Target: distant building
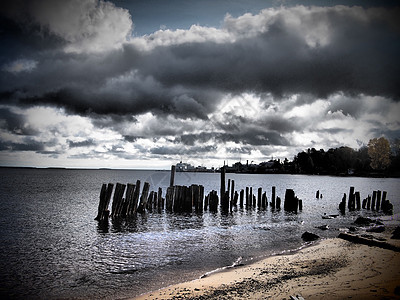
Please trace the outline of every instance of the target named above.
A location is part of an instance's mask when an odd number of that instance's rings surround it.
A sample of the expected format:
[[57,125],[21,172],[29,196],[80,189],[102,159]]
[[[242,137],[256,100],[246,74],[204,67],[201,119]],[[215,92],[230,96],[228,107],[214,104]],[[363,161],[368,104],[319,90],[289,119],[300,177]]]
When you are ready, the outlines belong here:
[[206,167],[202,166],[195,167],[192,165],[188,163],[183,163],[181,160],[180,162],[176,164],[176,172],[213,172],[215,171],[214,168],[208,169]]
[[195,167],[188,163],[183,163],[181,160],[180,162],[176,164],[176,171],[179,172],[191,171],[195,170]]

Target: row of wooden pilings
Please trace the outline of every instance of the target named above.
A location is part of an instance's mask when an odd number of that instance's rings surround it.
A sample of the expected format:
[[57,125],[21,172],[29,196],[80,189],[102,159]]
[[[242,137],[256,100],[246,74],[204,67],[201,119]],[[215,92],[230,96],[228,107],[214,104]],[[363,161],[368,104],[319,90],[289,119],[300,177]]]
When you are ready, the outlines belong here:
[[[237,206],[239,200],[239,207],[243,209],[244,205],[247,208],[256,207],[259,209],[264,209],[268,207],[268,203],[272,209],[281,209],[281,198],[276,195],[276,187],[272,185],[271,200],[272,201],[268,202],[267,191],[263,191],[261,187],[257,189],[257,198],[253,193],[253,187],[246,187],[246,189],[241,189],[239,193],[235,189],[235,181],[228,178],[228,186],[226,190],[225,167],[221,168],[221,169],[221,188],[220,192],[221,198],[221,204],[220,206],[222,211],[232,211],[233,207]],[[284,210],[286,211],[297,212],[298,210],[302,210],[302,200],[297,198],[293,190],[288,188],[285,193],[284,204]],[[208,196],[215,198],[216,194],[216,191],[212,191]],[[214,206],[212,210],[217,210]]]
[[[348,211],[360,210],[360,208],[369,210],[382,211],[387,214],[393,213],[393,205],[390,201],[386,199],[388,193],[385,191],[382,192],[381,190],[373,191],[372,198],[370,194],[369,196],[363,199],[362,204],[361,202],[360,191],[355,191],[355,187],[350,187],[349,195],[347,205]],[[339,205],[339,210],[344,214],[346,210],[346,193],[344,193],[342,200]]]
[[[258,188],[257,193],[257,198],[253,193],[253,187],[247,187],[239,192],[235,190],[235,181],[228,178],[228,187],[226,190],[225,167],[221,168],[221,186],[220,195],[222,195],[221,200],[215,190],[210,191],[208,195],[204,195],[204,186],[193,184],[189,186],[174,185],[175,169],[173,165],[171,169],[170,185],[166,191],[165,200],[162,196],[162,189],[158,187],[158,191],[153,191],[149,192],[151,186],[146,181],[140,194],[141,183],[138,179],[134,185],[130,183],[126,184],[117,183],[115,187],[111,208],[111,214],[108,208],[110,203],[114,187],[112,183],[102,185],[98,209],[98,213],[95,219],[99,221],[103,221],[108,220],[109,216],[113,218],[123,218],[133,216],[146,210],[151,210],[156,209],[160,210],[165,209],[171,212],[187,212],[208,210],[212,212],[217,212],[219,207],[224,212],[232,211],[234,207],[240,207],[264,209],[268,207],[267,191],[262,192],[262,188]],[[297,198],[292,189],[287,189],[285,194],[284,211],[296,212],[302,209],[302,200]],[[276,195],[276,189],[273,185],[272,190],[271,200],[269,204],[272,209],[281,209],[281,198]]]

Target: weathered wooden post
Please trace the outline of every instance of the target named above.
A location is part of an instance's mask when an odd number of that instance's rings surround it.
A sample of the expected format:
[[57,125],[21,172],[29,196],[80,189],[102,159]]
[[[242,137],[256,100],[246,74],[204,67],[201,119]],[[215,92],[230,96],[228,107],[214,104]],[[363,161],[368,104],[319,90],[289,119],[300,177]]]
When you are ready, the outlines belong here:
[[227,200],[229,203],[230,198],[229,200],[230,195],[231,181],[231,179],[228,179],[228,186],[227,190],[228,192],[228,196]]
[[260,188],[262,187],[258,188],[258,192],[257,207],[260,208],[261,208],[261,204],[262,200],[261,197],[262,199],[262,188]]
[[202,185],[200,185],[199,188],[198,205],[198,211],[201,212],[203,211],[203,207],[204,193],[204,186]]
[[250,198],[249,195],[249,187],[246,187],[246,208],[250,207],[249,206],[249,201],[250,203],[249,198]]
[[240,194],[240,200],[239,205],[240,203],[240,208],[243,208],[244,196],[244,189],[241,189]]
[[342,214],[345,214],[346,202],[346,194],[345,192],[342,198],[342,200],[339,205],[339,210],[340,210]]
[[321,191],[317,190],[316,195],[316,199],[319,199],[319,196],[320,192]]
[[383,191],[382,196],[382,202],[386,201],[387,193],[387,191]]
[[355,192],[356,205],[356,209],[359,210],[360,210],[361,206],[360,193],[358,190],[357,192]]
[[235,191],[233,200],[232,205],[233,206],[237,206],[238,199],[239,197],[239,193],[236,191]]
[[376,201],[377,191],[373,191],[372,201],[371,208],[373,210],[375,210],[375,205]]
[[123,197],[125,190],[126,185],[125,184],[117,183],[116,188],[114,192],[113,202],[112,205],[112,210],[111,217],[115,218],[120,216],[120,211],[122,210],[123,204]]
[[152,210],[153,206],[154,191],[151,191],[148,197],[146,205],[146,208],[150,211]]
[[136,213],[138,208],[139,200],[141,185],[141,181],[139,180],[137,180],[135,187],[135,189],[133,197],[133,213]]
[[271,208],[273,208],[274,209],[276,205],[275,201],[276,197],[275,193],[276,191],[276,187],[274,186],[272,186],[272,190],[271,203]]
[[173,187],[174,185],[174,181],[176,169],[176,166],[174,165],[171,166],[170,181],[170,187]]
[[174,201],[175,187],[168,187],[166,193],[166,210],[170,212],[172,212],[173,204]]
[[295,194],[293,190],[291,189],[286,189],[284,204],[284,210],[286,211],[293,212],[297,212],[298,208],[298,200],[296,196],[295,198]]
[[[233,198],[234,200],[235,188],[235,182],[233,179],[231,182],[231,202],[232,200]],[[236,205],[235,203],[234,205]]]
[[173,210],[174,212],[178,212],[181,211],[182,205],[182,187],[180,186],[174,186],[173,206]]
[[281,199],[278,195],[276,198],[276,209],[280,209],[281,207]]
[[266,194],[266,193],[265,191],[262,195],[261,206],[264,210],[267,206],[268,200]]
[[381,190],[378,190],[377,193],[376,208],[377,212],[378,211],[380,210],[381,200],[382,193]]
[[103,214],[104,209],[105,211],[104,205],[105,207],[105,198],[107,187],[106,183],[102,184],[102,188],[101,189],[99,202],[98,209],[98,213],[96,217],[95,216],[95,220],[100,220],[100,219]]
[[133,205],[133,195],[135,187],[135,185],[128,183],[127,186],[125,198],[125,204],[123,209],[121,213],[121,216],[124,217],[129,216]]
[[108,221],[108,219],[109,213],[108,208],[112,193],[114,184],[110,183],[108,185],[103,183],[102,188],[100,194],[100,198],[98,208],[98,213],[95,219],[95,220],[102,221]]
[[249,192],[249,205],[252,206],[253,206],[253,197],[254,199],[253,191],[252,187],[250,187]]
[[368,195],[367,200],[367,210],[370,210],[371,206],[371,197],[372,196]]
[[350,187],[349,195],[348,206],[349,211],[350,211],[354,210],[355,206],[355,200],[354,191],[354,187]]
[[145,182],[143,188],[142,193],[137,211],[140,212],[144,212],[145,208],[147,204],[148,198],[149,188],[150,186],[148,182]]
[[187,212],[192,212],[193,206],[193,190],[192,186],[188,187],[187,186],[183,186],[184,196],[184,211]]
[[217,212],[218,208],[218,203],[219,201],[218,196],[216,191],[212,190],[209,194],[209,210],[212,212]]
[[207,210],[209,205],[209,195],[206,195],[205,199],[204,200],[204,210]]
[[162,210],[164,208],[164,204],[162,196],[162,189],[160,186],[158,189],[157,197],[158,195],[157,204],[158,210]]
[[362,209],[366,209],[367,202],[367,198],[365,198],[364,200],[363,198],[362,205]]
[[226,189],[225,184],[225,165],[219,170],[221,170],[221,174],[220,181],[221,185],[220,186],[220,192],[221,198],[224,197]]

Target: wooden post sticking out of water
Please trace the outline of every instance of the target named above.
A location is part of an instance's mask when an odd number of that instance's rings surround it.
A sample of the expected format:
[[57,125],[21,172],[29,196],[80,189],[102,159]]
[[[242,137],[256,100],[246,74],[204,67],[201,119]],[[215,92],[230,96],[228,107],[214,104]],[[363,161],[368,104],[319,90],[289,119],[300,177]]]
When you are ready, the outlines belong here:
[[295,195],[294,191],[291,189],[286,189],[284,205],[284,210],[286,211],[293,212],[297,212],[298,208],[298,199]]
[[261,207],[262,198],[261,200],[262,197],[262,188],[260,188],[262,187],[258,188],[258,192],[257,205],[258,208],[262,208]]
[[240,198],[239,205],[240,203],[240,208],[243,208],[244,196],[244,189],[241,189],[240,194]]
[[154,191],[151,191],[149,196],[148,197],[146,205],[146,207],[148,210],[152,210],[153,208],[153,201],[155,194],[154,196]]
[[174,165],[171,166],[170,182],[170,187],[173,187],[174,185],[174,181],[176,169],[176,166]]
[[237,205],[232,203],[236,202],[235,201],[234,199],[235,189],[235,182],[233,179],[231,182],[231,202],[233,205]]
[[102,186],[98,208],[98,214],[95,219],[96,220],[103,222],[108,220],[109,213],[108,208],[114,185],[111,183],[107,184],[103,184]]
[[168,187],[166,193],[166,210],[170,212],[171,212],[173,207],[173,202],[174,196],[175,190],[174,192],[175,187]]
[[375,205],[376,201],[377,191],[373,191],[373,193],[371,207],[372,210],[375,210]]
[[250,187],[249,192],[249,205],[250,207],[253,206],[253,200],[254,196],[253,193],[253,189],[254,188]]
[[145,182],[143,188],[142,193],[137,211],[140,212],[144,212],[144,210],[147,204],[148,198],[149,188],[150,186],[148,182]]
[[344,213],[345,215],[346,201],[346,193],[343,194],[345,195],[343,195],[341,203],[339,205],[339,209],[343,215]]
[[277,200],[275,200],[276,196],[275,194],[276,190],[276,187],[274,186],[272,186],[272,191],[271,204],[271,208],[273,208],[274,209],[276,205],[275,201]]
[[124,208],[121,214],[122,214],[122,217],[125,217],[131,215],[133,211],[133,196],[135,188],[135,185],[128,183],[127,186],[125,198],[125,203]]
[[209,194],[208,198],[209,200],[209,210],[212,212],[217,212],[218,208],[218,203],[219,201],[218,196],[216,191],[212,190]]
[[203,205],[204,191],[204,187],[201,185],[194,185],[194,183],[191,187],[193,200],[193,206],[195,207],[195,211],[198,213],[203,211]]
[[370,210],[371,206],[371,197],[372,196],[368,195],[367,200],[367,210]]
[[246,187],[246,208],[250,207],[249,206],[249,197],[250,199],[249,194],[249,187]]
[[268,201],[267,196],[265,191],[262,195],[261,207],[264,209],[268,206]]
[[363,199],[362,204],[362,209],[366,209],[367,202],[368,198],[364,198],[366,199]]
[[113,218],[120,217],[120,212],[122,211],[123,205],[123,201],[124,203],[123,197],[125,190],[126,186],[125,184],[117,183],[116,186],[116,190],[115,188],[112,206],[112,210],[111,217]]
[[276,198],[276,209],[280,209],[281,207],[281,199],[278,195]]
[[382,193],[381,190],[378,190],[377,193],[376,209],[378,211],[380,210],[381,200]]
[[354,187],[350,187],[348,203],[348,207],[349,211],[351,211],[355,209],[355,200],[354,191]]
[[230,198],[229,200],[230,193],[231,183],[231,179],[228,179],[228,186],[227,190],[228,192],[228,196],[227,200],[229,203]]
[[164,202],[162,196],[162,189],[160,186],[158,189],[157,197],[158,195],[157,204],[158,210],[162,210],[164,207]]
[[220,184],[221,182],[220,189],[220,193],[221,199],[225,194],[226,189],[225,182],[225,166],[223,166],[222,168],[221,166],[221,171]]
[[318,189],[316,193],[316,198],[319,199],[320,191]]
[[356,192],[355,193],[356,205],[356,209],[359,210],[361,209],[361,204],[360,200],[361,202],[360,197],[360,192],[358,191]]

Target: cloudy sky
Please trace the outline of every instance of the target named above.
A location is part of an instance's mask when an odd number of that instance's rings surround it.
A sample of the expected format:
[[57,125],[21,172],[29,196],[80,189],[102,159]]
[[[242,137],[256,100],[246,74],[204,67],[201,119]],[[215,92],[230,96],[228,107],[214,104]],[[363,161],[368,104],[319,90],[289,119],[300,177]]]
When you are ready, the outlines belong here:
[[239,160],[266,161],[272,157],[292,160],[295,154],[308,148],[325,149],[347,146],[357,149],[372,138],[383,136],[392,139],[400,137],[400,10],[393,1],[317,1],[155,0],[139,1],[117,0],[43,0],[27,1],[14,0],[2,2],[0,13],[0,166],[149,168],[168,169],[171,164],[183,160],[196,165],[219,166],[227,160],[230,164]]

